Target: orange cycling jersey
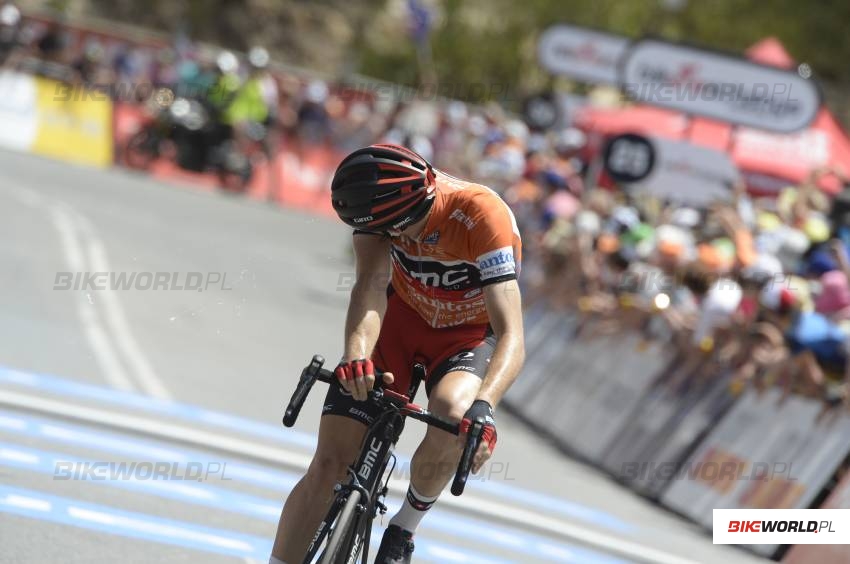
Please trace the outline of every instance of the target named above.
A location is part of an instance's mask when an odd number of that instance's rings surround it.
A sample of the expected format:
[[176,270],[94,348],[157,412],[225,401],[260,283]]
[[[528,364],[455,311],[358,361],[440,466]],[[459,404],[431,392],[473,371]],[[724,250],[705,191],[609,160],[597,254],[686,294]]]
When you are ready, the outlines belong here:
[[402,237],[393,237],[391,249],[393,290],[432,327],[441,328],[489,322],[482,292],[484,285],[515,279],[519,271],[521,255],[521,240],[513,214],[505,202],[492,190],[484,186],[464,181],[438,171],[436,178],[435,200],[425,226],[418,240]]

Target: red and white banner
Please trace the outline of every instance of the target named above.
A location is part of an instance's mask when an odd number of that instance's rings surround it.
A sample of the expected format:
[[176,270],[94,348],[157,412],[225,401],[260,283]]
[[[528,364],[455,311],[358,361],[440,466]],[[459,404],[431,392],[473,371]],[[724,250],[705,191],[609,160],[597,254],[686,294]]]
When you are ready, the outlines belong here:
[[680,111],[686,114],[706,117],[732,124],[785,133],[800,131],[811,124],[821,106],[820,93],[813,80],[805,79],[795,72],[765,66],[729,55],[653,39],[642,39],[629,48],[623,59],[619,76],[621,88],[633,99],[646,103]]

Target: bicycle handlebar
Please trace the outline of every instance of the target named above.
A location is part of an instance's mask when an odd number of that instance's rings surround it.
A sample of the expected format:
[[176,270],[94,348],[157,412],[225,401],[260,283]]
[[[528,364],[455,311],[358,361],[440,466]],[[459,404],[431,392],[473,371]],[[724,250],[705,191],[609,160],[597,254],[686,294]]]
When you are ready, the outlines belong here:
[[[322,368],[325,360],[321,355],[314,355],[309,365],[303,369],[297,386],[286,408],[282,421],[284,426],[289,427],[293,426],[308,395],[317,380],[332,385],[340,385],[335,375],[329,370]],[[382,373],[376,370],[376,379],[374,388],[369,391],[369,399],[384,404],[397,404],[401,400],[405,400],[405,405],[401,406],[405,415],[455,435],[459,435],[459,425],[445,420],[433,414],[428,410],[412,404],[406,396],[382,389]],[[462,494],[472,466],[472,460],[478,446],[483,428],[480,421],[474,421],[469,431],[462,455],[451,488],[452,495],[458,496]]]
[[319,355],[314,355],[309,365],[302,370],[298,385],[285,411],[283,422],[284,426],[289,427],[293,426],[299,414],[305,400],[316,380],[320,377],[322,372],[329,372],[322,369],[325,359]]

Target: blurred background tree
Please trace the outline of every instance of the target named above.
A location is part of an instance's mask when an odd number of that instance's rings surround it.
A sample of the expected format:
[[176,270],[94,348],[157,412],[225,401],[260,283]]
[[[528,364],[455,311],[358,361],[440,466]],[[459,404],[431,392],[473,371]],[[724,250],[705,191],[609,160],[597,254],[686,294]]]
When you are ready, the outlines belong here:
[[[102,17],[173,32],[183,30],[195,38],[243,50],[255,44],[265,44],[279,60],[336,75],[355,72],[402,84],[418,85],[428,73],[440,83],[500,83],[510,85],[513,95],[522,95],[550,80],[535,63],[535,41],[540,31],[553,23],[564,22],[603,29],[633,37],[649,34],[739,53],[762,38],[776,36],[798,62],[809,63],[818,77],[831,84],[830,92],[850,86],[850,34],[845,30],[850,19],[850,3],[846,0],[821,0],[815,3],[786,0],[582,0],[396,0],[185,0],[181,2],[170,0],[22,0],[22,7],[60,7],[71,15]],[[423,70],[421,53],[413,40],[411,10],[412,5],[423,6],[429,14],[429,68]],[[487,91],[468,90],[471,101],[480,101]]]

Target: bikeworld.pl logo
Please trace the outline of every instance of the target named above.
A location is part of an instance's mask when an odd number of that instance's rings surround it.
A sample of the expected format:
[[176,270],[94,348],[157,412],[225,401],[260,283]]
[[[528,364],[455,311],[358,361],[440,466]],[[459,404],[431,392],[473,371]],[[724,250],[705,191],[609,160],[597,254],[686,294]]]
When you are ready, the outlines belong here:
[[731,520],[729,524],[727,532],[732,533],[745,533],[800,532],[835,532],[832,521],[799,521],[779,520],[757,521],[745,521]]
[[718,544],[850,544],[850,509],[713,509],[713,543]]
[[227,272],[162,272],[143,271],[139,272],[56,272],[53,290],[96,291],[115,290],[194,291],[201,292],[212,289],[227,291],[233,290],[233,286],[227,285]]
[[233,479],[226,476],[227,462],[203,462],[137,461],[124,462],[106,461],[55,461],[53,480],[102,481],[204,481],[215,479],[227,481]]

